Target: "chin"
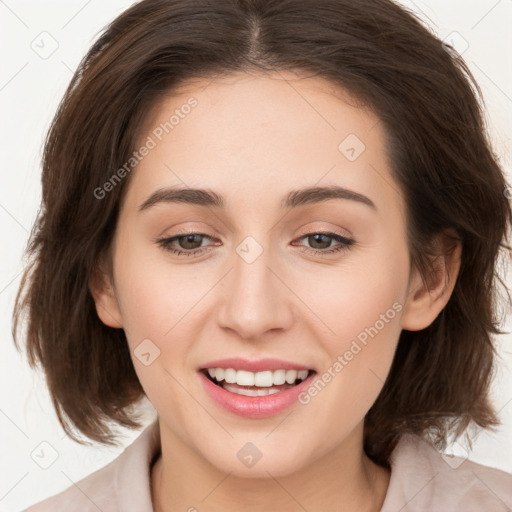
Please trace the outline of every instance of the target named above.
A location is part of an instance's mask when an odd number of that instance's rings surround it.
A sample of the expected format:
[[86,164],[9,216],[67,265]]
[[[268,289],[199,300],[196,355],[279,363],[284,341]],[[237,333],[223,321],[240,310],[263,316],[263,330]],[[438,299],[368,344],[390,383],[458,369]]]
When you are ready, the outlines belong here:
[[[252,436],[237,436],[236,440],[231,439],[223,448],[219,446],[214,454],[211,449],[202,451],[203,457],[220,471],[235,477],[246,478],[265,478],[289,476],[307,466],[313,459],[309,461],[302,442],[292,443],[283,443],[279,438],[272,442],[262,436],[260,442]],[[305,439],[302,434],[300,439]],[[256,440],[251,441],[251,437]]]

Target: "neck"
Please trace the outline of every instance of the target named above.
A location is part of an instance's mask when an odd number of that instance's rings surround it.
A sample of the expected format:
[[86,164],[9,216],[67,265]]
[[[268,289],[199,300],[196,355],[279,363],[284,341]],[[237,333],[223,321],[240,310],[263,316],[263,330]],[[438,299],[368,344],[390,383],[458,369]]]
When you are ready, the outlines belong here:
[[285,512],[301,510],[315,511],[380,512],[390,480],[390,471],[375,464],[365,455],[362,447],[362,430],[354,433],[361,441],[334,450],[324,457],[317,459],[308,466],[286,476],[274,477],[269,473],[269,478],[252,478],[240,477],[221,471],[170,434],[168,430],[163,431],[160,422],[162,450],[151,471],[151,489],[154,512],[169,512],[175,510],[221,512],[239,511],[242,503],[244,511],[251,512],[278,510]]

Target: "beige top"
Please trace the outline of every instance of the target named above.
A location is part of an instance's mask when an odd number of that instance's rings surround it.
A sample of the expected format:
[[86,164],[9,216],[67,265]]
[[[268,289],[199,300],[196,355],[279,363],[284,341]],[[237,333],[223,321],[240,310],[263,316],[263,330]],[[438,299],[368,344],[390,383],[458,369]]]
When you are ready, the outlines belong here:
[[[380,512],[449,512],[453,511],[470,512],[499,512],[512,511],[512,474],[456,457],[443,456],[419,436],[408,434],[401,438],[391,456],[391,475],[386,497]],[[28,508],[25,512],[54,512],[58,511],[75,512],[152,512],[150,481],[150,467],[160,450],[159,423],[155,421],[142,432],[140,436],[109,464],[81,480],[67,489]]]

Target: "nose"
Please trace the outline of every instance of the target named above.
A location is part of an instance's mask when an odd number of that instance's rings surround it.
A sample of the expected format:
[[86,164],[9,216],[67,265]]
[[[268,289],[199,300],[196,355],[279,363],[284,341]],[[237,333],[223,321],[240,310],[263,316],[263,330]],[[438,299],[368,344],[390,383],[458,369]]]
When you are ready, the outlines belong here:
[[248,341],[256,341],[267,337],[267,332],[290,329],[293,319],[293,294],[286,282],[286,276],[282,265],[272,257],[270,250],[265,249],[258,255],[261,246],[249,242],[247,246],[242,244],[233,255],[233,269],[223,278],[221,304],[218,311],[218,322],[221,328],[234,332],[241,338]]

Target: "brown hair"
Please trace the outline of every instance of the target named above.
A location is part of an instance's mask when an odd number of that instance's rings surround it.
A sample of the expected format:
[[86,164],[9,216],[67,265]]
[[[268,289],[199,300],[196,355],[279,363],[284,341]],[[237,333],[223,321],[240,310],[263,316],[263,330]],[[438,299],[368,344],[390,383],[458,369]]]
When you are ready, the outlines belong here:
[[98,318],[88,284],[100,255],[108,251],[116,225],[120,201],[130,179],[129,175],[100,200],[93,192],[130,158],[146,115],[159,98],[187,79],[251,70],[301,70],[332,81],[369,106],[384,124],[393,174],[406,200],[408,236],[411,260],[426,281],[432,272],[433,236],[451,228],[462,243],[461,267],[451,299],[430,327],[416,332],[402,331],[389,377],[365,420],[365,451],[374,461],[387,466],[390,453],[403,432],[432,435],[440,447],[452,431],[459,436],[472,420],[483,428],[498,424],[487,397],[496,353],[490,336],[500,333],[497,312],[499,247],[510,249],[505,243],[512,218],[504,177],[485,133],[481,91],[463,60],[451,52],[410,13],[389,0],[200,0],[145,0],[130,7],[108,26],[81,62],[58,109],[45,141],[42,178],[42,208],[26,250],[32,258],[23,275],[13,315],[13,332],[18,350],[17,326],[22,310],[28,310],[27,352],[30,365],[42,364],[60,423],[71,438],[87,445],[70,428],[74,426],[90,439],[109,444],[117,443],[108,424],[140,429],[132,408],[144,394],[132,364],[124,330],[107,327]]

